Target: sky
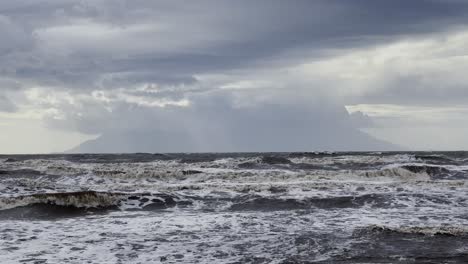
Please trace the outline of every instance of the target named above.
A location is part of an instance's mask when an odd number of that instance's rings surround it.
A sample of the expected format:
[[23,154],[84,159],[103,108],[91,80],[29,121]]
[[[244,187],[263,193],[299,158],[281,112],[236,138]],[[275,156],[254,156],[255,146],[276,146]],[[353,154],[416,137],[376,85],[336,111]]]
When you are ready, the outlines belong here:
[[468,4],[465,0],[322,0],[193,1],[87,0],[18,0],[0,2],[0,153],[45,153],[69,151],[84,152],[272,151],[366,150],[464,150],[468,149]]

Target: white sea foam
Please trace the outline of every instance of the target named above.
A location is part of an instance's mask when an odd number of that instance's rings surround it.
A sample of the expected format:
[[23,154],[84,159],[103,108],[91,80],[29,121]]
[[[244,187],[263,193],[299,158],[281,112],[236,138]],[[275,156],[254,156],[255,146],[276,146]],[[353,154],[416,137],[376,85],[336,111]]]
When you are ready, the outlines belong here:
[[[248,262],[255,258],[261,263],[280,263],[284,261],[333,261],[342,256],[351,257],[361,243],[370,243],[364,234],[357,234],[355,230],[384,230],[411,236],[415,243],[422,243],[418,236],[454,235],[456,240],[442,240],[453,249],[442,249],[453,255],[467,248],[462,246],[468,223],[468,189],[467,178],[438,177],[437,168],[444,168],[443,173],[464,173],[468,165],[452,163],[435,165],[416,158],[412,155],[370,155],[357,155],[305,157],[289,157],[290,164],[263,164],[261,156],[229,157],[209,161],[185,163],[178,159],[144,162],[88,163],[42,159],[0,163],[0,170],[9,171],[28,169],[43,173],[11,176],[7,173],[0,177],[0,209],[12,209],[39,203],[86,208],[118,206],[118,210],[112,210],[104,214],[90,214],[46,220],[42,219],[12,219],[0,220],[0,234],[3,242],[0,248],[0,263],[14,263],[29,259],[43,259],[50,263],[83,263],[89,261],[97,263],[155,263],[165,260],[170,263],[219,263]],[[168,198],[175,200],[173,204],[148,211],[141,210],[152,203],[164,204]],[[393,243],[385,239],[385,234],[369,232],[369,236],[378,236],[380,243]],[[404,252],[387,251],[404,258]],[[386,250],[398,248],[398,244],[390,244]],[[406,166],[418,166],[424,169],[411,169]],[[241,164],[251,163],[248,167]]]

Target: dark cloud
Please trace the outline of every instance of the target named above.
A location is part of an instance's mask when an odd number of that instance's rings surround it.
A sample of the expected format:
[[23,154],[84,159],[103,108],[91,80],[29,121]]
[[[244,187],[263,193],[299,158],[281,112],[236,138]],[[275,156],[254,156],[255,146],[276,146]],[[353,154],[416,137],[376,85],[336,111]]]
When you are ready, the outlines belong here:
[[[153,72],[155,77],[146,79],[131,76],[123,82],[140,81],[183,81],[195,74],[241,68],[251,64],[257,64],[294,49],[299,49],[300,58],[309,53],[316,54],[322,49],[356,47],[370,45],[406,35],[433,32],[467,24],[468,3],[460,1],[373,1],[369,0],[349,1],[276,1],[199,1],[192,3],[173,1],[169,3],[162,1],[22,1],[0,4],[8,29],[29,34],[21,43],[36,44],[25,54],[9,54],[10,58],[1,67],[5,69],[12,68],[16,78],[28,79],[48,85],[75,86],[81,89],[94,87],[101,74],[120,72],[132,72],[139,77]],[[23,46],[13,43],[10,48]],[[105,25],[94,33],[95,28]],[[277,60],[287,61],[292,57]],[[78,22],[82,27],[74,27]],[[62,47],[70,50],[60,51]]]
[[[5,38],[0,44],[0,89],[23,93],[22,98],[32,105],[46,110],[45,119],[48,127],[104,135],[94,145],[110,147],[117,140],[128,143],[122,150],[133,150],[130,146],[144,146],[137,138],[148,138],[152,134],[161,136],[153,147],[188,146],[186,150],[270,150],[267,146],[276,145],[280,150],[324,149],[363,149],[380,148],[385,145],[370,138],[356,129],[369,125],[366,115],[348,115],[342,105],[349,103],[386,103],[429,104],[442,99],[446,102],[457,102],[466,97],[464,81],[450,83],[451,92],[440,96],[440,84],[446,75],[439,73],[437,82],[427,82],[427,75],[437,70],[426,71],[417,65],[404,74],[386,69],[387,61],[382,68],[385,76],[376,75],[373,82],[363,84],[376,87],[346,98],[335,91],[336,87],[351,86],[351,81],[337,82],[340,76],[333,76],[333,64],[325,75],[320,66],[305,75],[311,79],[295,80],[286,69],[315,60],[320,61],[402,40],[408,41],[458,30],[468,23],[468,1],[410,0],[361,0],[351,1],[329,0],[190,1],[99,0],[93,1],[55,0],[20,0],[0,2],[0,30]],[[270,87],[229,91],[221,90],[224,85],[255,78],[271,79]],[[6,97],[0,97],[0,111],[14,111],[15,107]],[[32,88],[47,91],[40,95],[28,95],[25,91]],[[355,65],[340,68],[340,73],[352,72]],[[372,72],[374,68],[370,67],[363,72]]]
[[12,103],[7,97],[0,95],[0,112],[13,112],[17,109],[15,105],[15,104]]
[[2,32],[2,40],[0,43],[0,56],[4,56],[6,54],[13,52],[20,52],[31,46],[31,42],[32,40],[31,36],[24,32],[20,25],[17,24],[8,17],[3,15],[0,12],[0,32]]

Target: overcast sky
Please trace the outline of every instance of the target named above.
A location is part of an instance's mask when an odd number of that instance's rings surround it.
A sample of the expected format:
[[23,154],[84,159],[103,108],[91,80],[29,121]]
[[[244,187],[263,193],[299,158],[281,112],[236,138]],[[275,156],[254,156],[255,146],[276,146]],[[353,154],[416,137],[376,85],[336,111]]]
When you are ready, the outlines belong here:
[[191,1],[89,0],[16,0],[0,2],[0,152],[7,153],[59,152],[69,150],[88,140],[82,147],[74,150],[103,152],[114,151],[250,151],[387,149],[448,150],[468,149],[468,2],[463,0],[322,0]]

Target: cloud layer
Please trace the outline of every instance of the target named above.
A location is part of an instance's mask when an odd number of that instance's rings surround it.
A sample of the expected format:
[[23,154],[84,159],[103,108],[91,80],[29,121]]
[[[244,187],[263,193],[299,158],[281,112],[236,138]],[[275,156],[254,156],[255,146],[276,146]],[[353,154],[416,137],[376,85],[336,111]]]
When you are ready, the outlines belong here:
[[[86,135],[103,135],[103,141],[132,141],[126,145],[140,145],[130,139],[144,135],[144,141],[159,133],[162,142],[180,142],[184,138],[188,150],[264,150],[272,144],[278,144],[278,150],[297,150],[302,145],[304,150],[392,148],[375,142],[357,129],[363,128],[380,138],[394,140],[381,132],[390,126],[401,128],[400,134],[409,126],[417,127],[420,134],[423,126],[443,124],[448,135],[468,128],[459,124],[468,121],[463,115],[443,110],[450,106],[465,107],[468,97],[467,80],[463,70],[468,66],[468,27],[468,2],[440,0],[406,1],[361,0],[355,1],[195,1],[127,1],[21,0],[0,3],[0,29],[5,40],[0,43],[0,111],[10,113],[10,120],[18,116],[41,121],[50,131],[76,132]],[[429,107],[438,118],[417,116],[410,107]],[[393,112],[385,116],[372,114],[382,110],[382,105],[397,107],[400,114]],[[425,148],[424,144],[413,145],[395,140],[409,148]],[[436,148],[454,147],[454,142],[445,142]],[[279,144],[285,138],[294,139],[298,142]],[[354,138],[362,138],[359,146],[350,143]],[[414,135],[429,140],[433,135]],[[349,116],[344,106],[351,112],[361,112]]]

